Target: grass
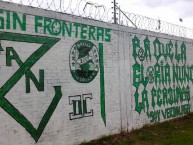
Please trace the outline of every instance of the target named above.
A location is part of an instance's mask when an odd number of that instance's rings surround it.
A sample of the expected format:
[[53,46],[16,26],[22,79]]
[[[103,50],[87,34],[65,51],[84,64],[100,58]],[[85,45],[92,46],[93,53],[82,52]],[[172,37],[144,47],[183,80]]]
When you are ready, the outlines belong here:
[[88,142],[81,143],[80,145],[193,145],[193,113],[183,117],[162,123],[158,123],[154,125],[149,125],[145,126],[141,129],[135,130],[130,133],[123,132],[119,134],[104,136],[99,139]]

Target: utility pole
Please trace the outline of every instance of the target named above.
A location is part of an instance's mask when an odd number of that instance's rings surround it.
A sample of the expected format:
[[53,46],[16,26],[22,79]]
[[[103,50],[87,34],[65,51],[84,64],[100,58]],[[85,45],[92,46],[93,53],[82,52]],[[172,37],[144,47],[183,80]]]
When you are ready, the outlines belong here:
[[114,24],[117,24],[116,11],[116,0],[114,0],[114,8],[113,6],[114,10]]

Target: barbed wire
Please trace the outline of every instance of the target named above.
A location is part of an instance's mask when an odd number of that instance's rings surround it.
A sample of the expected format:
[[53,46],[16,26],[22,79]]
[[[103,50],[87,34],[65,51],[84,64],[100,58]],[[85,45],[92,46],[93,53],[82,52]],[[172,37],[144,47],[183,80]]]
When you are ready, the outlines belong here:
[[30,6],[53,11],[65,13],[75,15],[83,17],[107,22],[111,23],[112,21],[111,15],[112,9],[110,8],[107,9],[107,7],[103,5],[98,5],[100,4],[89,2],[91,1],[83,0],[3,0],[3,1],[15,3],[23,5]]
[[[65,13],[79,16],[83,17],[97,20],[110,23],[113,23],[113,19],[112,16],[113,10],[111,6],[106,7],[106,6],[91,2],[92,1],[82,0],[2,0],[5,1],[15,3],[23,5],[35,7],[53,11]],[[131,13],[123,11],[116,5],[116,7],[118,14],[117,16],[118,18],[117,24],[126,26],[131,27],[133,27],[150,31],[158,32],[166,34],[178,36],[180,37],[193,38],[193,29],[188,28],[181,26],[173,24],[157,19],[148,18],[148,17]]]
[[124,12],[118,7],[117,7],[119,11],[119,19],[118,23],[121,25],[127,26],[129,27],[133,27],[146,30],[163,33],[165,34],[178,36],[180,37],[193,38],[193,29],[192,29],[185,27],[170,23],[158,19],[154,19],[144,16],[135,14],[126,12]]

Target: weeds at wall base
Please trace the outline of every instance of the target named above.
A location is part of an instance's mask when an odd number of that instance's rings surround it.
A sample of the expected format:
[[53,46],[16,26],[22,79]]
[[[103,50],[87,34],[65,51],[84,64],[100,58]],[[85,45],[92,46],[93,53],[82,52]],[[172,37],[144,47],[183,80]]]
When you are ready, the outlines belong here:
[[116,134],[107,136],[104,136],[96,140],[92,140],[91,142],[83,142],[79,145],[148,145],[153,144],[160,145],[171,144],[180,145],[193,144],[193,113],[188,114],[182,117],[167,121],[159,123],[153,124],[149,124],[144,126],[140,129],[133,130],[130,132],[121,132],[120,134]]

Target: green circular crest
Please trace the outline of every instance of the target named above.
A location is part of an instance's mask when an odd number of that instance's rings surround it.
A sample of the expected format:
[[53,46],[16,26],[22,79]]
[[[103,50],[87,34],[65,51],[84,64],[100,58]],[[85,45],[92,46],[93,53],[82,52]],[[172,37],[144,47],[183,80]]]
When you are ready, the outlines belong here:
[[97,47],[91,42],[86,40],[80,40],[73,45],[70,51],[70,69],[72,76],[77,82],[84,83],[90,83],[96,76],[99,70],[99,56]]

